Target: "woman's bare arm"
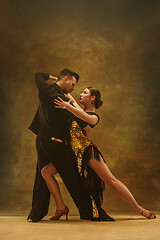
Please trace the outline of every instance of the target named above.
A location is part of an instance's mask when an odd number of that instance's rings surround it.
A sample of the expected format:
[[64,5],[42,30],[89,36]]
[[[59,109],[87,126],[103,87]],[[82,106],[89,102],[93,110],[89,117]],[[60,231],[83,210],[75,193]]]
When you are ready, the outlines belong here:
[[87,114],[81,107],[80,109],[75,107],[70,104],[71,100],[67,102],[63,101],[59,96],[54,102],[57,105],[54,107],[58,108],[61,108],[66,109],[71,112],[77,117],[81,119],[86,122],[87,122],[92,125],[95,125],[98,121],[98,117],[94,115],[91,115]]
[[83,110],[79,105],[77,102],[70,93],[66,94],[66,95],[69,99],[70,101],[71,99],[72,104],[77,108]]

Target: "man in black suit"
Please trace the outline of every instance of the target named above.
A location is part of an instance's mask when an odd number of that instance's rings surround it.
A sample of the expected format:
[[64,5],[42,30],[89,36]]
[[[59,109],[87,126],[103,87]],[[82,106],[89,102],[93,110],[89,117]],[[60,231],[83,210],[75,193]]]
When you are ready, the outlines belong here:
[[[30,129],[32,131],[37,135],[36,142],[36,147],[38,155],[36,174],[33,192],[32,208],[30,212],[27,220],[36,222],[41,220],[48,212],[50,197],[50,192],[42,175],[42,170],[46,165],[51,164],[60,175],[79,211],[81,219],[86,219],[93,220],[92,202],[88,192],[83,185],[81,178],[80,178],[74,155],[68,143],[69,130],[69,126],[73,116],[67,110],[58,108],[55,107],[54,102],[55,98],[60,97],[65,101],[69,100],[64,94],[72,91],[79,79],[79,75],[76,73],[68,69],[63,69],[58,76],[58,81],[52,85],[48,85],[47,81],[52,79],[53,77],[48,74],[38,73],[35,74],[35,79],[39,94],[39,108],[31,124]],[[102,216],[103,214],[105,219],[109,220],[108,215],[102,211]]]
[[54,99],[60,96],[63,100],[68,101],[68,98],[63,94],[71,92],[74,88],[79,79],[79,75],[69,69],[65,69],[60,72],[58,79],[58,82],[51,85],[47,84],[47,80],[51,80],[53,78],[49,74],[37,73],[35,75],[35,79],[37,87],[39,91],[39,107],[30,127],[30,131],[31,129],[36,135],[37,133],[36,146],[38,157],[36,175],[33,194],[32,208],[27,220],[35,221],[39,221],[47,214],[48,210],[49,203],[50,197],[50,193],[46,184],[41,174],[41,170],[49,163],[52,163],[62,178],[74,201],[79,210],[81,217],[86,217],[86,212],[91,211],[91,202],[88,195],[86,193],[86,199],[80,200],[81,192],[85,190],[81,188],[81,184],[77,167],[74,158],[73,154],[71,150],[67,145],[67,139],[71,114],[67,110],[59,109],[55,108],[54,103]]

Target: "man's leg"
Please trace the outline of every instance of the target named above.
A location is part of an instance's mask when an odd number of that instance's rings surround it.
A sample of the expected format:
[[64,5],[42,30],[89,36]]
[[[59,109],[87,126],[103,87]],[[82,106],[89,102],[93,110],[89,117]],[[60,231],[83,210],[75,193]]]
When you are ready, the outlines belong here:
[[27,219],[28,220],[35,222],[40,221],[48,212],[49,203],[50,199],[50,193],[43,178],[42,177],[40,170],[37,163],[36,175],[35,177],[35,181],[33,189],[33,190],[32,208]]
[[33,189],[32,208],[27,219],[35,222],[40,221],[48,212],[50,197],[50,192],[41,174],[41,171],[43,167],[47,164],[46,160],[48,159],[44,150],[43,143],[39,138],[37,135],[36,143],[37,155],[38,155],[36,173],[35,180]]

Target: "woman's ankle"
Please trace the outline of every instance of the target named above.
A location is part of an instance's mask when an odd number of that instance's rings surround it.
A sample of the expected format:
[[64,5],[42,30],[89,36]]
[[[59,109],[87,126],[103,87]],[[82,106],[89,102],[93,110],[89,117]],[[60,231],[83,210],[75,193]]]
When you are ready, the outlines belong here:
[[141,212],[143,208],[140,206],[138,206],[138,208],[137,206],[135,210],[139,213]]
[[62,210],[67,206],[64,204],[59,204],[61,205],[57,205],[57,210]]

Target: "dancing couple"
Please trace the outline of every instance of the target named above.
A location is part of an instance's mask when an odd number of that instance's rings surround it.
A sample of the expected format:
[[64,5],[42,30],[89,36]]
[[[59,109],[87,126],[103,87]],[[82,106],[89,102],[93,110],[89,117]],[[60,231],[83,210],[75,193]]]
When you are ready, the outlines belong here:
[[35,116],[30,126],[30,130],[34,132],[37,136],[36,141],[37,157],[38,155],[35,181],[33,191],[32,207],[27,220],[35,222],[40,221],[48,212],[50,197],[50,192],[55,201],[57,210],[50,220],[58,220],[61,216],[66,215],[66,219],[68,219],[69,210],[62,198],[57,180],[54,175],[59,173],[73,200],[79,211],[80,219],[84,220],[101,221],[114,221],[114,219],[107,214],[101,206],[103,202],[103,193],[105,184],[109,185],[118,193],[121,198],[129,204],[140,214],[149,219],[157,218],[152,212],[145,209],[140,206],[126,186],[122,182],[115,178],[109,169],[100,151],[96,145],[89,140],[89,136],[95,127],[99,122],[99,117],[95,110],[102,106],[101,94],[98,89],[91,87],[87,87],[80,95],[80,103],[84,106],[83,110],[76,101],[70,94],[79,80],[79,75],[68,69],[64,69],[59,73],[58,78],[48,74],[40,73],[35,73],[35,79],[39,94],[39,106]]

